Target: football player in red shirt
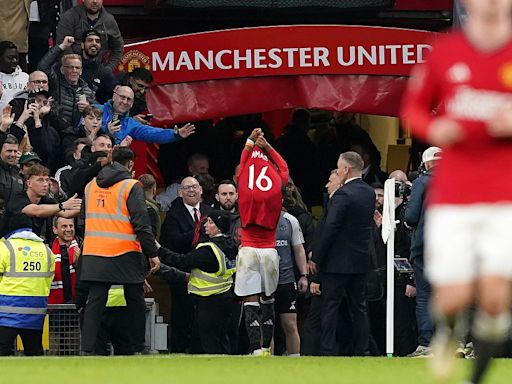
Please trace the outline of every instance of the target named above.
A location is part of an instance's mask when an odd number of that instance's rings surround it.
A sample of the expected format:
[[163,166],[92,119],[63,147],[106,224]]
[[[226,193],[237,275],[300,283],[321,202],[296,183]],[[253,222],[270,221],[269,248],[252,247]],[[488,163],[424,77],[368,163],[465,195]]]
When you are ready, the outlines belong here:
[[276,238],[276,229],[282,206],[282,191],[288,180],[288,168],[286,162],[265,139],[260,128],[256,128],[250,135],[242,152],[238,177],[239,209],[241,225],[241,246],[237,260],[237,273],[235,283],[235,294],[243,299],[244,303],[245,321],[250,344],[250,352],[254,355],[270,356],[270,344],[273,336],[275,316],[273,295],[277,287],[279,271],[279,257],[275,248]]
[[470,382],[475,384],[480,382],[491,357],[507,339],[511,322],[510,310],[512,269],[512,237],[510,231],[512,222],[512,0],[463,0],[469,16],[463,30],[439,38],[434,45],[427,63],[416,68],[404,98],[402,116],[406,124],[412,128],[414,134],[432,144],[443,148],[443,156],[434,175],[427,199],[429,203],[425,227],[425,247],[426,272],[433,286],[433,307],[438,324],[436,334],[432,341],[434,357],[432,367],[438,376],[445,377],[451,370],[447,363],[452,361],[452,348],[463,312],[468,305],[474,301],[478,307],[472,326],[472,334],[475,339],[477,358]]

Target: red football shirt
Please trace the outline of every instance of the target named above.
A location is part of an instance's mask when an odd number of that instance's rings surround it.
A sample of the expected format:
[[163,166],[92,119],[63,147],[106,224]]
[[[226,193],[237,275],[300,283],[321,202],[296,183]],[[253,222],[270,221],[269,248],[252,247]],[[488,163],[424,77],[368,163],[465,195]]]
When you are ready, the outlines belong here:
[[260,248],[275,248],[275,231],[279,218],[282,206],[282,188],[288,181],[288,167],[283,158],[272,148],[266,152],[256,146],[249,151],[245,149],[242,152],[238,179],[239,209],[241,224],[241,245]]
[[475,48],[467,39],[463,32],[456,32],[443,37],[434,44],[427,63],[417,67],[403,98],[402,116],[411,127],[415,135],[425,140],[429,125],[435,117],[432,111],[437,108],[437,116],[443,116],[455,120],[462,126],[464,133],[463,140],[451,147],[443,149],[443,156],[434,172],[429,199],[429,204],[464,204],[506,202],[512,202],[512,140],[494,138],[488,133],[487,124],[500,109],[512,106],[512,41],[501,48],[492,52],[484,53]]

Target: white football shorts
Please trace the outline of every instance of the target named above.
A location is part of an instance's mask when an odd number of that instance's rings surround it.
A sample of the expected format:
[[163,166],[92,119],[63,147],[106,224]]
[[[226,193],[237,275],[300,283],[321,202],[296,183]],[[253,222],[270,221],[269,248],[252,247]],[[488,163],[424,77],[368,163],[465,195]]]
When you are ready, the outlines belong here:
[[276,248],[264,248],[242,247],[239,251],[237,258],[237,266],[235,284],[235,294],[240,297],[248,296],[262,293],[266,296],[270,296],[276,291],[279,277],[279,257]]
[[501,204],[448,205],[434,206],[427,211],[425,219],[425,265],[427,277],[432,284],[440,286],[463,283],[469,283],[482,276],[494,276],[512,279],[512,204],[505,203]]

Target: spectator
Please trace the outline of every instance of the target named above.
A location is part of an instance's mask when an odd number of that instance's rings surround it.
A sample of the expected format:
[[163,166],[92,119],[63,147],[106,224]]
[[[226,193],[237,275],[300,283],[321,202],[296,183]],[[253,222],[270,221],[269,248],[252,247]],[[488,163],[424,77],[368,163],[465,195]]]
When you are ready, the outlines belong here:
[[[279,316],[281,325],[285,335],[287,356],[294,357],[300,356],[300,339],[297,326],[297,291],[301,293],[305,293],[308,287],[307,261],[304,246],[304,238],[298,220],[293,216],[286,212],[281,212],[276,232],[276,246],[279,256],[279,277],[277,289],[275,295],[275,311]],[[294,269],[294,265],[298,268],[300,275],[298,282],[295,276]]]
[[[99,57],[104,57],[104,53],[109,52],[109,57],[106,66],[113,71],[123,55],[124,46],[124,42],[115,19],[103,6],[103,0],[84,0],[82,5],[77,5],[63,14],[57,28],[57,44],[61,44],[67,36],[74,36],[74,41],[72,47],[72,51],[77,54],[81,54],[81,48],[82,38],[87,30],[94,29],[100,33],[102,50]],[[72,46],[68,46],[67,51]]]
[[[185,254],[191,251],[201,241],[205,238],[202,232],[202,224],[211,210],[209,206],[201,202],[202,189],[198,181],[192,177],[187,177],[182,180],[180,191],[180,198],[174,200],[167,214],[162,226],[160,241],[163,246],[177,253]],[[170,351],[174,353],[183,353],[188,350],[190,343],[191,326],[193,322],[193,307],[189,296],[182,281],[171,283],[171,299],[173,304],[171,308],[171,336]]]
[[79,216],[81,200],[74,196],[62,203],[59,203],[55,200],[47,197],[49,189],[49,169],[37,163],[27,170],[25,177],[26,191],[19,192],[11,198],[7,205],[7,221],[20,214],[24,214],[31,219],[33,232],[38,236],[49,242],[52,237],[52,226],[51,219],[53,216],[72,217]]
[[[203,154],[199,153],[194,153],[188,157],[187,162],[187,167],[188,175],[192,176],[209,173],[209,160],[207,156]],[[173,201],[178,197],[180,189],[181,183],[176,182],[167,186],[165,190],[158,195],[157,194],[156,200],[160,207],[161,211],[168,211],[170,208]]]
[[375,195],[373,191],[362,179],[362,171],[365,165],[362,159],[356,152],[344,152],[338,161],[338,174],[344,185],[335,192],[329,203],[329,207],[318,246],[310,262],[310,271],[315,274],[317,263],[322,271],[322,317],[320,345],[322,355],[337,355],[339,350],[337,343],[337,326],[340,306],[344,291],[347,296],[348,306],[354,333],[354,355],[369,355],[369,327],[365,291],[366,275],[371,269],[371,259],[369,251],[372,224],[375,206]]
[[20,175],[25,178],[29,168],[36,164],[41,164],[42,166],[42,161],[38,155],[34,152],[24,152],[20,157],[18,162],[20,169]]
[[80,119],[82,111],[94,101],[94,93],[87,84],[81,77],[82,71],[82,63],[81,56],[74,54],[67,55],[62,56],[60,70],[58,73],[53,67],[61,55],[63,51],[73,43],[73,37],[67,36],[62,43],[51,48],[38,64],[38,69],[45,72],[49,79],[49,89],[51,94],[58,104],[58,113],[59,117],[66,121],[70,128],[70,132],[76,132]]
[[227,324],[231,317],[233,298],[231,289],[233,282],[232,277],[235,271],[235,259],[238,252],[238,247],[231,237],[227,236],[231,221],[229,213],[213,209],[209,214],[204,226],[208,240],[199,244],[197,248],[186,254],[179,254],[164,248],[159,248],[159,255],[165,263],[181,270],[191,271],[187,291],[193,297],[196,303],[196,315],[193,334],[197,335],[198,343],[192,343],[192,353],[227,354],[231,351],[228,342],[228,329]]
[[202,189],[201,201],[206,204],[210,206],[214,205],[215,199],[215,185],[214,180],[212,176],[208,174],[199,174],[194,176],[200,184]]
[[76,276],[75,275],[75,265],[80,255],[80,246],[78,240],[75,236],[75,231],[74,220],[70,218],[57,217],[53,218],[53,232],[56,237],[52,244],[52,251],[55,256],[55,275],[51,287],[49,299],[49,304],[63,304],[72,302],[75,297]]
[[[0,273],[2,277],[0,284],[0,356],[11,355],[16,337],[20,334],[23,344],[25,356],[43,355],[42,339],[44,322],[48,301],[48,297],[55,267],[55,256],[39,237],[31,229],[31,221],[27,216],[20,214],[10,220],[9,224],[7,240],[0,242]],[[28,265],[24,272],[19,272],[24,264]],[[26,248],[30,249],[30,252],[26,252]]]
[[[60,168],[55,172],[55,178],[62,188],[62,183],[66,178],[65,174],[75,166],[77,161],[81,160],[82,156],[82,151],[86,146],[90,147],[92,145],[92,141],[88,138],[80,138],[75,140],[71,149],[66,155],[66,159],[67,165]],[[64,191],[70,189],[66,187],[70,184],[67,184],[65,188],[63,187]],[[66,180],[67,183],[69,180]]]
[[142,187],[144,192],[146,205],[149,214],[151,225],[152,230],[155,238],[159,238],[161,226],[160,211],[157,203],[154,199],[156,194],[157,184],[155,179],[152,175],[148,174],[144,174],[140,176],[139,175],[138,180]]
[[50,169],[52,174],[58,169],[60,158],[59,147],[60,139],[56,129],[52,125],[52,120],[50,117],[51,106],[48,92],[44,90],[35,90],[29,93],[28,98],[23,111],[11,127],[11,133],[16,136],[20,142],[23,138],[27,133],[34,152],[41,158],[43,164],[46,164]]
[[5,235],[7,230],[7,223],[5,215],[7,204],[12,198],[23,191],[23,181],[19,174],[19,169],[16,165],[16,158],[19,147],[17,139],[11,135],[7,135],[7,137],[2,144],[0,154],[0,237]]
[[[133,329],[129,343],[134,346],[133,353],[141,353],[144,348],[145,307],[143,286],[145,273],[143,254],[149,259],[152,268],[150,272],[156,272],[160,266],[154,237],[151,231],[148,214],[144,202],[143,192],[136,180],[132,179],[131,173],[134,165],[135,154],[129,148],[119,147],[112,153],[112,163],[106,166],[86,187],[82,212],[85,216],[85,232],[80,280],[87,282],[89,289],[88,301],[85,310],[81,349],[83,354],[88,355],[94,354],[96,341],[107,302],[109,290],[112,284],[124,285],[124,295]],[[105,247],[107,241],[109,246]]]
[[64,175],[61,175],[63,186],[67,185],[69,190],[63,189],[69,195],[77,194],[77,196],[82,197],[86,184],[96,177],[101,169],[103,167],[111,162],[111,156],[113,145],[113,139],[109,136],[105,134],[99,134],[93,141],[89,151],[86,150],[86,146],[82,151],[82,158],[76,162],[74,167]]
[[133,139],[151,143],[171,143],[186,138],[195,132],[195,127],[191,124],[187,124],[181,128],[172,130],[152,127],[148,125],[140,123],[136,120],[128,115],[129,111],[133,105],[134,99],[134,94],[132,88],[125,86],[119,86],[114,93],[112,99],[103,105],[97,105],[103,112],[102,128],[104,132],[112,134],[115,138],[117,144],[121,143],[128,135]]
[[38,0],[30,2],[30,21],[28,39],[28,66],[29,72],[36,70],[39,61],[47,52],[49,48],[49,42],[50,36],[56,36],[56,29],[57,23],[60,18],[61,0]]
[[[208,156],[204,155],[201,153],[194,153],[187,158],[187,166],[188,176],[192,176],[204,174],[208,174],[210,167],[210,161],[208,160]],[[173,183],[168,185],[163,192],[159,193],[156,199],[161,210],[165,212],[169,210],[173,201],[178,197],[180,189],[181,183]]]
[[104,103],[112,97],[113,91],[117,81],[112,72],[111,68],[104,66],[100,61],[98,56],[101,50],[101,38],[99,32],[93,29],[84,32],[81,45],[82,49],[82,58],[83,68],[82,77],[87,83],[91,89],[95,94],[96,100],[100,103]]
[[11,101],[16,93],[21,91],[26,87],[28,80],[28,74],[23,71],[18,64],[19,64],[19,55],[17,46],[10,41],[0,41],[0,84],[1,88],[0,103],[0,110]]
[[13,42],[18,48],[21,55],[20,64],[25,72],[26,70],[26,55],[28,51],[28,41],[29,19],[30,4],[31,0],[19,0],[21,1],[7,2],[2,4],[2,11],[0,15],[0,41],[9,40]]
[[20,116],[23,111],[25,104],[29,97],[29,93],[36,90],[40,90],[49,91],[48,76],[44,72],[36,70],[31,73],[28,77],[28,81],[25,88],[15,94],[13,98],[9,103],[12,107],[12,111],[16,116]]
[[410,257],[414,271],[416,286],[416,314],[418,330],[418,347],[409,357],[428,356],[432,356],[432,349],[430,344],[434,329],[433,320],[430,310],[430,302],[432,291],[430,283],[426,277],[424,269],[424,242],[425,202],[427,193],[427,189],[430,183],[433,170],[441,155],[441,149],[437,147],[430,147],[422,154],[422,161],[425,168],[426,172],[415,180],[412,185],[411,195],[404,219],[406,226],[411,229],[414,228],[412,233]]
[[148,89],[153,81],[153,77],[150,71],[144,68],[139,67],[128,73],[122,74],[119,80],[120,80],[121,85],[129,86],[134,92],[134,103],[130,111],[130,116],[134,117],[138,121],[143,124],[148,122],[145,117],[148,110],[145,96]]

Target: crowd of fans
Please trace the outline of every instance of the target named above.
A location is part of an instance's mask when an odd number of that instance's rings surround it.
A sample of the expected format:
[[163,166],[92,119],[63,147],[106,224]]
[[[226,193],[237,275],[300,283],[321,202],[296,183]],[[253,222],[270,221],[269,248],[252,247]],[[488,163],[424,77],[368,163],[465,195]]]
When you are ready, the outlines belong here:
[[[211,261],[197,246],[220,233],[230,239],[225,252],[227,267],[234,268],[240,237],[236,167],[248,131],[261,126],[267,140],[279,151],[288,164],[291,177],[283,191],[283,211],[278,225],[276,247],[280,256],[280,277],[276,298],[276,329],[274,337],[274,353],[294,356],[327,354],[319,342],[323,333],[321,272],[309,276],[305,265],[315,252],[324,224],[322,218],[316,228],[309,208],[315,204],[328,206],[330,199],[342,185],[338,170],[332,170],[342,152],[355,151],[363,161],[360,177],[376,191],[373,235],[367,245],[372,265],[366,280],[364,303],[360,314],[368,317],[370,329],[365,349],[355,348],[354,337],[360,324],[355,322],[346,297],[341,301],[337,331],[332,333],[337,350],[327,353],[339,355],[381,355],[385,353],[385,247],[381,239],[383,184],[389,176],[380,169],[380,154],[368,134],[356,124],[351,114],[335,113],[330,125],[320,127],[311,135],[311,117],[308,110],[297,109],[281,137],[274,140],[259,116],[243,116],[224,119],[207,131],[199,129],[186,148],[175,143],[195,133],[195,126],[189,123],[178,129],[163,129],[151,126],[144,94],[153,81],[152,73],[142,68],[116,75],[112,71],[123,54],[123,40],[115,19],[103,8],[101,0],[84,0],[83,4],[66,10],[55,27],[53,48],[20,52],[17,45],[7,39],[0,41],[0,107],[2,111],[0,131],[0,237],[9,235],[18,216],[26,216],[33,233],[49,245],[56,258],[57,264],[49,298],[51,304],[74,303],[80,308],[86,305],[87,294],[82,292],[77,274],[83,239],[83,201],[85,188],[113,159],[115,148],[129,147],[133,140],[162,144],[159,161],[168,186],[157,196],[157,182],[151,174],[139,175],[138,180],[143,189],[153,234],[158,240],[162,262],[178,269],[164,267],[156,274],[169,283],[171,295],[170,339],[169,351],[178,352],[248,354],[241,302],[231,291],[228,300],[208,309],[186,290],[193,268],[208,269]],[[400,355],[408,355],[429,341],[424,341],[428,314],[421,313],[420,327],[416,327],[416,280],[410,270],[397,274],[395,296],[395,352]],[[396,196],[396,216],[400,221],[396,239],[397,255],[407,260],[411,255],[411,233],[404,220],[409,194],[401,193]],[[39,28],[50,33],[53,27],[45,22],[48,12],[60,2],[33,1],[30,14],[31,42]],[[220,309],[225,321],[216,328],[226,337],[199,343],[197,332],[208,332],[208,315]],[[115,353],[132,353],[141,350],[131,348],[112,335]],[[410,184],[405,173],[397,171],[390,174],[402,185]],[[20,53],[28,54],[30,73],[26,73],[20,65]],[[179,155],[181,165],[187,157],[184,173],[168,160]],[[206,135],[214,135],[214,145],[203,140]],[[216,226],[218,233],[208,228],[209,218]],[[96,353],[103,354],[105,349],[102,343]],[[230,213],[211,216],[212,211]],[[325,194],[320,190],[325,177]],[[208,146],[219,152],[204,150]]]

